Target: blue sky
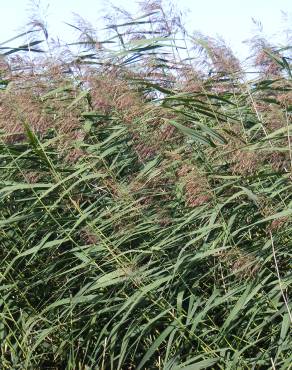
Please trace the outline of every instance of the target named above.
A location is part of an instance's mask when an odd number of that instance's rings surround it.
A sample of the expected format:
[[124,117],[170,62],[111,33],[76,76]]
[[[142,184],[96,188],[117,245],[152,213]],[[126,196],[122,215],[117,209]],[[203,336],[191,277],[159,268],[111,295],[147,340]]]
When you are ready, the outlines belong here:
[[[286,42],[285,28],[292,24],[292,2],[287,0],[185,0],[174,0],[173,3],[181,10],[186,13],[185,20],[188,31],[199,31],[210,36],[218,35],[224,38],[228,44],[236,51],[238,55],[243,56],[247,53],[247,46],[241,42],[253,36],[255,28],[251,18],[261,22],[264,34],[269,38],[273,38],[282,43]],[[102,0],[40,0],[44,8],[48,5],[47,18],[50,34],[66,40],[72,40],[72,30],[63,22],[74,22],[74,12],[80,15],[98,28],[103,28],[102,17],[109,6],[109,2]],[[26,0],[0,0],[0,12],[1,16],[0,29],[0,42],[14,36],[28,21],[32,1]],[[134,1],[128,0],[111,0],[114,5],[133,12],[137,8]]]

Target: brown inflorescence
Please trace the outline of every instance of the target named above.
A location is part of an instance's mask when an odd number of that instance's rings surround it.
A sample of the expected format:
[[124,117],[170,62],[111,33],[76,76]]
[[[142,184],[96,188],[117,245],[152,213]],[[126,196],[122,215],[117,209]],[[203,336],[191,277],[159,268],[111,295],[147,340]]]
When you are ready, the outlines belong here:
[[183,184],[186,206],[193,208],[199,206],[206,204],[212,200],[212,194],[206,177],[202,175],[198,169],[188,165],[184,165],[178,170],[177,174],[180,180]]
[[0,122],[0,128],[5,133],[4,140],[10,142],[19,141],[20,137],[24,138],[24,124],[28,123],[33,131],[40,135],[46,132],[46,130],[53,124],[49,117],[43,112],[42,107],[33,93],[26,90],[21,90],[15,91],[12,89],[2,94],[0,100],[1,113]]
[[235,174],[242,175],[252,175],[257,172],[262,161],[261,157],[254,152],[252,152],[237,150],[232,157],[232,161],[233,163],[231,168],[233,173]]
[[269,230],[272,231],[276,231],[278,230],[283,226],[289,221],[289,218],[287,217],[279,217],[281,218],[274,219],[271,223],[269,227]]
[[267,51],[264,49],[260,50],[259,50],[256,56],[255,60],[255,64],[256,66],[261,68],[262,70],[266,75],[275,76],[279,75],[280,71],[281,71],[281,67],[272,57],[268,55]]
[[80,236],[83,241],[84,242],[88,244],[97,244],[99,240],[99,239],[95,233],[87,227],[84,227],[80,232]]
[[283,107],[287,108],[292,105],[292,91],[289,91],[285,93],[277,96],[277,99]]
[[274,151],[268,154],[268,161],[274,171],[282,171],[290,167],[290,162],[289,153],[287,153],[276,151]]
[[[74,100],[78,91],[76,91],[73,85],[67,89],[70,81],[65,80],[63,70],[57,65],[49,65],[38,65],[38,71],[34,71],[34,65],[31,66],[32,71],[11,76],[9,86],[0,96],[0,128],[4,133],[3,140],[7,142],[18,142],[26,139],[25,130],[26,124],[33,132],[40,137],[46,135],[51,128],[62,137],[62,146],[67,146],[71,141],[76,139],[76,132],[80,131],[80,113],[81,109],[77,104],[68,110],[68,100]],[[61,91],[60,93],[51,94],[55,89]],[[62,96],[62,86],[64,89],[64,95]],[[20,60],[17,60],[18,63],[24,63]],[[80,137],[80,132],[77,136]]]
[[23,177],[28,184],[34,184],[38,182],[42,175],[40,172],[34,171],[28,171],[30,172],[22,173],[22,175]]
[[238,246],[227,251],[223,251],[218,254],[218,256],[225,264],[232,273],[241,278],[249,278],[254,276],[260,270],[260,266],[255,257],[247,253],[243,253]]

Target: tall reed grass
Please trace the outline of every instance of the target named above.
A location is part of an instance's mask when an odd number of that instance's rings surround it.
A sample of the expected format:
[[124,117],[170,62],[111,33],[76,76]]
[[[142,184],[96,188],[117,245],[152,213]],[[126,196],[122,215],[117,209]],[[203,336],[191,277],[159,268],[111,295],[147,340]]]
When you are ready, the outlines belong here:
[[291,89],[290,48],[277,48],[263,40],[257,43],[253,58],[253,74],[249,76],[225,43],[200,35],[188,35],[177,15],[164,10],[158,2],[145,4],[141,16],[134,18],[127,13],[118,24],[109,22],[107,40],[98,40],[89,25],[81,22],[73,26],[81,35],[76,44],[47,50],[45,25],[36,21],[31,31],[32,41],[13,49],[2,43],[0,66],[0,255],[0,327],[1,369],[173,369],[288,369],[291,364],[291,305],[287,296],[291,280],[291,216],[292,212]]

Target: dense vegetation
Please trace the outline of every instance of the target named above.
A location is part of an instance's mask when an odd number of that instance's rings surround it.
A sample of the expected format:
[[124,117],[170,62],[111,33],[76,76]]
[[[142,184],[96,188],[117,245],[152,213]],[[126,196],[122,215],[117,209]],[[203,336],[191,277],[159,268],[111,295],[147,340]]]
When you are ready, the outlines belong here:
[[75,45],[51,45],[44,23],[34,20],[30,41],[17,48],[2,43],[0,66],[0,257],[0,328],[1,368],[6,369],[253,369],[288,369],[291,362],[291,340],[289,333],[292,318],[288,295],[291,276],[290,263],[292,198],[291,99],[290,47],[278,48],[258,37],[253,40],[253,52],[248,73],[223,42],[199,35],[188,35],[177,17],[153,3],[148,5],[141,17],[133,19],[127,14],[117,23],[108,19],[109,38],[105,41],[98,40],[88,24],[80,22],[73,26],[82,35]]

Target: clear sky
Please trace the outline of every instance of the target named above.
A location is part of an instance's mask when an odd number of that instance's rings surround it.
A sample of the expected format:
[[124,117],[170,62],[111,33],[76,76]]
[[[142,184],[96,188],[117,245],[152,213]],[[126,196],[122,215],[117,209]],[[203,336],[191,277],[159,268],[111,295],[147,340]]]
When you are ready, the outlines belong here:
[[[210,36],[218,35],[224,38],[229,45],[241,56],[247,53],[247,46],[241,43],[254,34],[255,26],[252,21],[252,17],[262,23],[264,33],[268,38],[272,37],[283,43],[288,41],[284,30],[292,26],[292,1],[287,0],[174,0],[172,1],[178,9],[186,13],[185,20],[188,31],[199,31]],[[48,27],[51,35],[69,41],[72,37],[72,29],[63,23],[75,21],[73,13],[79,14],[98,28],[103,28],[102,17],[109,6],[109,2],[104,0],[40,0],[44,9],[48,4],[47,15]],[[0,29],[0,43],[13,36],[28,22],[31,6],[31,0],[0,0],[0,12],[1,16]],[[115,6],[122,7],[131,12],[136,10],[135,0],[111,0]]]

